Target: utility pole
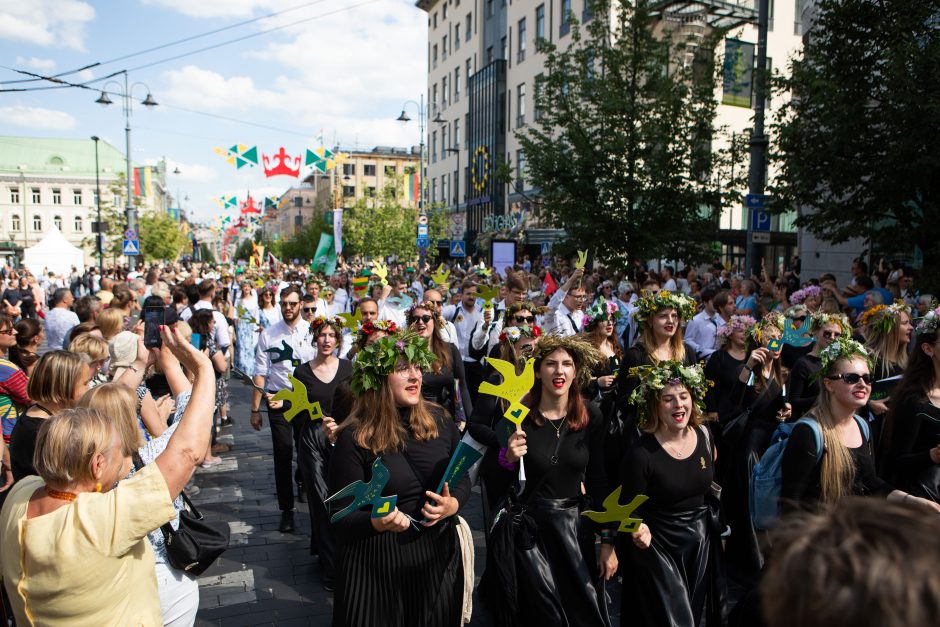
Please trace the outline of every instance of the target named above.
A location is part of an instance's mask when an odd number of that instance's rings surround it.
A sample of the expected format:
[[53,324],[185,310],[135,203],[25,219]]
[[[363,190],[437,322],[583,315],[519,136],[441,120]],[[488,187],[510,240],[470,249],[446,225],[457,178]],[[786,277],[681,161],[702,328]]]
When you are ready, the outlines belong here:
[[93,136],[90,138],[94,141],[95,149],[96,179],[96,195],[97,217],[95,232],[96,232],[96,246],[99,270],[103,272],[103,234],[101,228],[101,202],[98,146],[99,136]]
[[[769,0],[758,0],[758,30],[757,57],[755,73],[754,127],[750,140],[750,161],[748,181],[749,195],[763,195],[766,176],[766,156],[768,140],[765,134],[765,110],[768,81],[766,74]],[[747,213],[746,276],[759,273],[759,266],[756,247],[753,241],[754,233],[753,210],[745,205]]]

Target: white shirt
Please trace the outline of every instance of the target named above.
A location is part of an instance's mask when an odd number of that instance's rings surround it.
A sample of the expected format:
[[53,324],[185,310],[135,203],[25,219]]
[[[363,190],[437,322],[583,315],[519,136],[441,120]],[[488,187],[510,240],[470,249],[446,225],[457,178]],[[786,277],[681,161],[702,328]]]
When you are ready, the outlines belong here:
[[677,285],[674,279],[671,278],[666,281],[662,287],[662,290],[667,291],[673,292],[677,291]]
[[[288,377],[299,364],[308,362],[316,357],[316,348],[309,335],[309,323],[298,317],[296,324],[292,330],[282,319],[261,332],[256,349],[255,362],[255,374],[266,378],[266,389],[270,391],[291,388]],[[272,348],[290,354],[294,360],[278,360],[272,362],[272,358],[278,359],[277,355],[267,350]]]
[[480,308],[475,306],[472,311],[467,311],[462,303],[457,305],[447,305],[442,310],[442,315],[447,323],[453,325],[458,348],[464,361],[471,362],[478,361],[471,358],[469,353],[471,337],[476,328],[482,324],[482,312]]
[[683,339],[696,351],[699,358],[706,358],[717,350],[717,332],[720,327],[725,325],[723,318],[716,312],[710,315],[704,310],[694,316],[687,325]]
[[349,296],[347,291],[343,288],[336,288],[335,293],[333,304],[339,306],[338,312],[348,312],[349,310],[347,307],[349,303]]
[[547,306],[548,310],[542,317],[542,328],[547,333],[554,333],[566,337],[574,335],[581,331],[584,314],[580,311],[571,311],[563,302],[568,293],[564,289],[558,289],[552,297]]
[[218,311],[214,309],[209,301],[200,300],[194,306],[185,308],[180,314],[180,319],[187,321],[192,317],[194,310],[211,310],[215,324],[214,338],[220,349],[224,349],[232,345],[227,319]]
[[481,315],[480,324],[472,334],[471,339],[471,346],[476,350],[482,350],[486,345],[486,354],[498,343],[504,322],[504,316],[506,309],[506,305],[504,299],[497,304],[493,310],[493,316],[488,327],[483,320],[483,313],[481,309]]
[[61,350],[63,347],[64,339],[69,331],[75,326],[79,324],[79,319],[75,313],[67,309],[59,307],[55,307],[46,313],[45,322],[45,330],[48,346],[50,350]]

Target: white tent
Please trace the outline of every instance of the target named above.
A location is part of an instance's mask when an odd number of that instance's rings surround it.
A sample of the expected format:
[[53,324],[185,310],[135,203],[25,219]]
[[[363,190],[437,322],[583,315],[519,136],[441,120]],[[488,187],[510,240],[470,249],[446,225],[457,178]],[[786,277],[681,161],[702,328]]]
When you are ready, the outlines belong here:
[[52,230],[37,244],[25,250],[24,257],[24,264],[35,277],[44,272],[52,272],[57,275],[68,276],[73,266],[81,270],[84,266],[84,256],[83,251],[70,243],[54,225]]

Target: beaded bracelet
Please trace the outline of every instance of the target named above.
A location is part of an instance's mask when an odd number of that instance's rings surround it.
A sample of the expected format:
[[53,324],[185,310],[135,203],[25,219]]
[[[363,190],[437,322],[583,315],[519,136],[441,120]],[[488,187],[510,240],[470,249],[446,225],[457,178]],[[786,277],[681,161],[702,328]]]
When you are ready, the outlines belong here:
[[498,456],[498,461],[499,465],[508,470],[516,470],[518,467],[518,462],[510,462],[507,457],[508,448],[500,448]]

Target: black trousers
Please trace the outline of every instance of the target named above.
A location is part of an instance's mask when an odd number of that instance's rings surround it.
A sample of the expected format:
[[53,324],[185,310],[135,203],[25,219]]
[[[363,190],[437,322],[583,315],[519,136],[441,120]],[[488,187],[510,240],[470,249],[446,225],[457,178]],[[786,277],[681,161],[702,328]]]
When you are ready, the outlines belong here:
[[483,380],[484,368],[482,364],[478,361],[471,362],[469,361],[464,361],[463,364],[467,384],[471,400],[475,405],[479,391],[479,387]]
[[310,553],[319,555],[319,562],[325,582],[330,583],[334,578],[336,546],[330,521],[330,516],[325,501],[330,494],[326,481],[329,462],[332,452],[332,448],[320,421],[312,421],[308,419],[302,430],[298,447],[298,466],[303,477],[311,523],[311,540]]
[[[289,423],[284,417],[283,407],[279,409],[268,409],[268,413],[272,440],[274,464],[275,484],[279,508],[282,512],[294,510],[294,496],[292,475],[294,450],[298,445],[301,432],[304,424],[310,418],[298,416]],[[293,475],[297,482],[302,482],[299,467]]]

